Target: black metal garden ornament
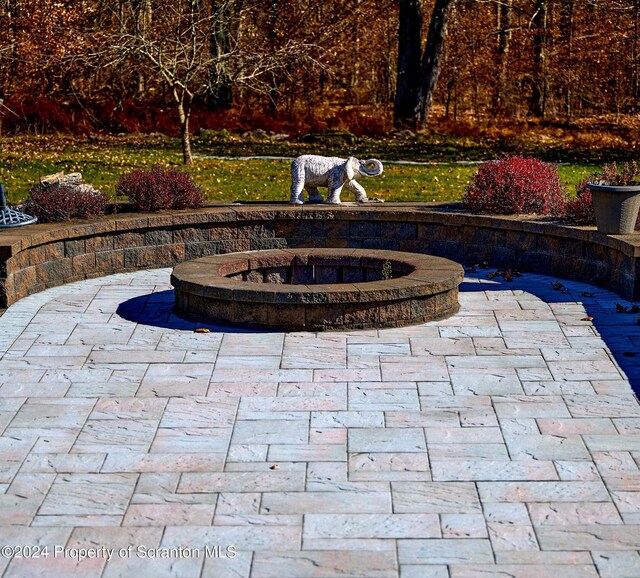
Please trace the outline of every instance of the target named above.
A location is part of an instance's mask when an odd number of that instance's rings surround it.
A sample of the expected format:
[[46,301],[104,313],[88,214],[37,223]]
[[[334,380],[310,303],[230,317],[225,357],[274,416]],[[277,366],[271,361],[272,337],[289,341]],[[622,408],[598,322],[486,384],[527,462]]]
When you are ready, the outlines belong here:
[[15,210],[11,208],[7,205],[4,184],[0,183],[0,228],[5,228],[14,227],[36,223],[38,218]]

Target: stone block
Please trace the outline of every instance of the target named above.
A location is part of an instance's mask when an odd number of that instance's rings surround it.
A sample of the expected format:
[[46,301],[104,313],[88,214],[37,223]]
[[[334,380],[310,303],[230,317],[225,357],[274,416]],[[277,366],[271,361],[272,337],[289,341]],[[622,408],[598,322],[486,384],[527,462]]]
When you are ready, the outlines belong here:
[[449,241],[456,237],[457,227],[453,227],[445,223],[435,223],[430,232],[431,236],[427,238],[431,241]]
[[350,226],[349,221],[336,220],[317,221],[314,230],[315,234],[320,237],[331,240],[332,242],[336,239],[341,239],[348,238]]
[[441,237],[443,233],[444,227],[440,225],[430,222],[425,223],[419,222],[421,223],[417,223],[417,240],[429,241],[432,240],[442,240]]
[[86,253],[93,253],[98,252],[109,251],[113,249],[114,244],[113,235],[103,235],[101,236],[96,236],[90,237],[85,240],[86,248]]
[[287,249],[287,243],[285,239],[279,238],[250,238],[250,250],[258,250],[281,249]]
[[96,271],[99,271],[103,273],[115,273],[124,269],[124,250],[117,251],[101,251],[95,254],[96,258]]
[[223,223],[229,221],[235,220],[236,216],[236,212],[231,208],[223,207],[210,208],[201,209],[195,212],[189,211],[183,211],[172,214],[172,221],[173,225],[181,226],[190,225],[202,225],[206,223]]
[[329,266],[315,265],[315,283],[320,284],[329,284],[341,282],[338,276],[338,268],[335,266]]
[[36,246],[38,247],[33,247],[27,250],[28,258],[30,265],[40,265],[46,262],[45,252],[42,246]]
[[264,283],[282,284],[287,283],[288,271],[288,267],[272,267],[264,269]]
[[219,242],[215,241],[193,242],[185,242],[184,246],[185,254],[185,260],[190,260],[220,253],[220,247]]
[[86,239],[69,239],[64,241],[64,253],[66,257],[73,257],[82,254],[86,253]]
[[525,252],[535,251],[537,247],[537,236],[531,233],[519,231],[507,230],[505,233],[505,244],[519,251],[527,251]]
[[437,310],[436,299],[432,296],[424,296],[415,298],[410,301],[411,310],[411,314],[410,318],[414,320],[421,319],[431,319],[439,315],[439,311]]
[[365,238],[360,240],[359,247],[365,249],[377,250],[390,249],[395,249],[395,242],[387,240],[383,240],[379,238]]
[[65,255],[65,249],[63,240],[57,242],[49,243],[41,247],[41,250],[44,251],[44,261],[54,261],[63,258]]
[[294,265],[292,268],[292,276],[291,283],[296,284],[313,284],[315,280],[314,274],[314,270],[313,266],[305,265]]
[[416,223],[404,222],[385,222],[380,223],[381,235],[383,239],[392,239],[397,241],[402,240],[414,240],[418,238],[418,226]]
[[337,248],[317,248],[313,251],[311,251],[306,255],[307,263],[319,266],[330,266],[334,267],[349,266],[359,266],[361,262],[361,255],[356,255],[353,250]]
[[285,251],[277,250],[273,250],[271,251],[265,251],[258,253],[251,253],[247,255],[249,262],[249,268],[254,269],[261,268],[265,269],[270,268],[276,268],[289,266],[292,261],[292,255]]
[[556,254],[562,251],[561,246],[569,242],[565,239],[548,235],[543,236],[539,236],[537,244],[538,251],[542,253],[549,254]]
[[[7,306],[6,299],[8,289],[10,293],[13,289],[13,273],[9,277],[5,276],[0,278],[0,303],[3,305],[0,305],[3,308]],[[4,298],[4,300],[1,299]]]
[[476,244],[494,247],[506,246],[506,231],[479,227],[475,231],[474,239],[470,242],[475,242]]
[[354,327],[377,327],[381,322],[381,320],[379,308],[373,307],[369,307],[368,305],[356,303],[346,303],[342,305],[343,312],[341,320],[343,325],[346,325]]
[[178,243],[189,243],[209,241],[209,227],[181,227],[175,229],[173,232],[173,242]]
[[426,254],[430,253],[429,248],[429,242],[424,240],[399,240],[398,243],[397,250],[405,252],[410,252],[415,253]]
[[344,325],[344,310],[342,305],[338,304],[319,304],[305,308],[305,323],[307,330],[324,330],[329,325],[336,326],[340,326]]
[[284,238],[289,239],[294,236],[299,226],[299,222],[296,220],[278,220],[274,222],[274,233],[276,237]]
[[15,272],[12,276],[7,279],[6,289],[9,291],[15,291],[21,295],[25,295],[29,294],[29,290],[37,283],[36,267],[32,266]]
[[[140,229],[145,229],[149,227],[149,216],[116,216],[114,219],[116,231],[128,231]],[[155,217],[153,214],[151,218]]]
[[348,283],[359,283],[364,281],[364,270],[360,267],[350,267],[346,266],[342,268],[342,278],[343,282]]
[[57,261],[52,261],[44,263],[35,267],[36,273],[36,282],[51,286],[52,282],[57,281],[59,285],[66,279],[72,275],[72,258],[65,258]]
[[239,226],[233,227],[233,238],[242,239],[265,239],[274,237],[274,229],[273,224],[266,221],[256,224],[246,224]]
[[212,227],[207,230],[208,236],[208,240],[215,241],[229,240],[234,239],[234,235],[232,226],[226,223],[218,226]]
[[30,265],[28,250],[23,252],[19,253],[15,256],[10,258],[3,262],[0,261],[0,274],[4,276],[9,272],[18,271]]
[[[188,310],[191,315],[196,316],[202,315],[205,319],[215,322],[225,322],[229,323],[234,321],[235,307],[235,303],[224,300],[219,300],[211,298],[206,298],[190,294],[188,296]],[[182,313],[186,312],[181,310]]]
[[243,301],[236,301],[233,308],[234,312],[232,322],[249,326],[261,325],[268,326],[272,319],[270,315],[270,310],[261,303],[255,303]]
[[306,309],[304,305],[284,305],[280,306],[276,305],[270,312],[268,325],[275,327],[283,327],[300,328],[305,322]]
[[173,244],[171,245],[164,245],[153,247],[135,247],[124,250],[124,257],[125,265],[126,269],[133,268],[168,267],[184,260],[184,245]]
[[171,230],[152,230],[144,232],[144,245],[149,245],[153,246],[162,245],[170,245],[173,241],[173,235]]
[[465,262],[465,253],[464,246],[456,242],[454,236],[448,241],[433,241],[429,246],[430,254],[437,256],[447,258],[459,262]]
[[378,318],[379,322],[385,325],[401,321],[406,323],[417,317],[414,312],[413,304],[414,300],[408,300],[404,301],[398,301],[390,303],[382,303],[378,305]]
[[144,233],[138,232],[121,232],[116,234],[115,234],[113,239],[114,245],[114,249],[128,249],[134,247],[140,247],[144,245]]
[[72,264],[72,271],[74,275],[89,273],[95,271],[96,267],[96,258],[94,253],[87,253],[89,254],[74,256],[76,257],[71,258]]
[[362,269],[363,271],[364,281],[369,282],[378,281],[382,280],[382,265],[377,268],[368,267]]
[[381,235],[381,222],[361,221],[354,220],[349,222],[349,236],[352,238],[375,239],[380,239]]
[[243,277],[245,281],[255,283],[264,283],[264,274],[262,271],[252,270],[245,273]]
[[251,248],[249,239],[243,239],[239,240],[222,240],[218,242],[219,253],[231,253],[249,251]]

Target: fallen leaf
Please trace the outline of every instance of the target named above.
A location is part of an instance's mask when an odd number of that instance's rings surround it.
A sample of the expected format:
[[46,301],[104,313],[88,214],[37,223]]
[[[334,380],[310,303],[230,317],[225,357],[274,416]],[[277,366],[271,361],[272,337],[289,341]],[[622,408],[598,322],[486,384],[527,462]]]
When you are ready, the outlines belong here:
[[588,316],[581,319],[583,321],[593,321],[594,318],[590,316]]
[[208,333],[211,331],[207,328],[203,327],[198,327],[200,328],[196,328],[194,332],[197,333]]

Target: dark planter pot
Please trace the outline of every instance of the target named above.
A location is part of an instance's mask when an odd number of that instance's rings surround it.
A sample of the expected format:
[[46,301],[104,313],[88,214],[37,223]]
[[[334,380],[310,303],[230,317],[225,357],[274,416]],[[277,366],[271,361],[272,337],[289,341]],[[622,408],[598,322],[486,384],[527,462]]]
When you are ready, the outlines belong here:
[[633,234],[640,207],[640,185],[624,186],[617,186],[594,183],[588,183],[587,185],[592,194],[597,230],[605,234]]

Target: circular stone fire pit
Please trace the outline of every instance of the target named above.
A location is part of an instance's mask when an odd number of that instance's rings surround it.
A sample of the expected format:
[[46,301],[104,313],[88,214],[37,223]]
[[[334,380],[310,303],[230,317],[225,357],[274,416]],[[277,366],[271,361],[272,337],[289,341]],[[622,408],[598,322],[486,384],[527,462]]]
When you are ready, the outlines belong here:
[[461,265],[443,258],[419,254],[380,250],[307,248],[247,252],[210,256],[178,264],[173,271],[171,282],[175,289],[176,311],[181,314],[218,323],[291,331],[317,331],[396,327],[445,318],[458,312],[458,287],[464,275]]

